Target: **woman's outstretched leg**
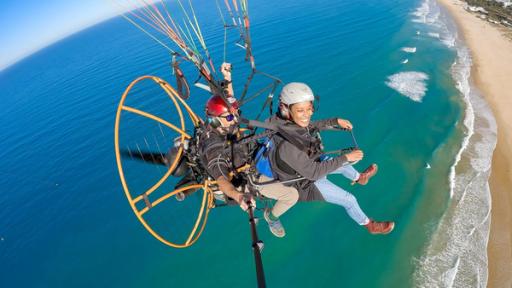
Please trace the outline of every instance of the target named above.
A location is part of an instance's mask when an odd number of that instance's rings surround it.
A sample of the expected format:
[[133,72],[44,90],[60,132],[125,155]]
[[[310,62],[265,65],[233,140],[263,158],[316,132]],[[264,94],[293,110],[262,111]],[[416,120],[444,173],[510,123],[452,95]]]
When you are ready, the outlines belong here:
[[360,225],[364,225],[369,224],[370,220],[362,210],[359,205],[356,198],[350,193],[346,191],[340,187],[331,182],[327,178],[323,178],[318,180],[313,184],[318,188],[326,202],[338,205],[344,207],[349,216],[357,223]]
[[379,222],[373,220],[367,217],[360,207],[355,196],[331,182],[326,178],[318,179],[314,184],[321,193],[325,201],[331,203],[344,207],[348,215],[357,223],[364,226],[371,234],[386,234],[391,232],[394,227],[394,222],[387,221]]

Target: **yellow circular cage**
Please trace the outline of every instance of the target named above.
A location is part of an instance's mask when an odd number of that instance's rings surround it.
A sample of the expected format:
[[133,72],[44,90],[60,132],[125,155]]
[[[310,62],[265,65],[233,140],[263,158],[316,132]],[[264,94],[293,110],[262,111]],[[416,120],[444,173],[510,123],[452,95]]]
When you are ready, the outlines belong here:
[[[163,243],[172,247],[179,248],[185,248],[190,246],[198,240],[205,227],[210,210],[213,206],[214,197],[207,182],[196,184],[188,185],[167,193],[154,201],[150,201],[148,196],[161,186],[172,173],[177,166],[182,155],[185,141],[192,137],[185,132],[185,119],[182,110],[183,106],[195,127],[202,121],[178,94],[174,88],[161,78],[153,76],[142,76],[133,81],[125,90],[119,103],[116,115],[115,128],[115,149],[117,166],[123,189],[130,205],[138,219],[150,234]],[[133,195],[128,187],[124,172],[119,143],[119,129],[123,111],[135,114],[157,122],[175,131],[180,135],[176,141],[179,147],[177,155],[164,175],[153,185],[146,191],[138,195]],[[154,230],[144,217],[152,209],[173,196],[189,189],[198,190],[194,193],[202,193],[202,201],[194,224],[186,240],[181,243],[177,243],[170,241]],[[172,101],[180,119],[179,127],[165,120],[150,113],[125,105],[125,102],[132,88],[138,83],[147,80],[152,80],[162,88]],[[141,201],[144,201],[144,208],[140,209],[135,205]]]

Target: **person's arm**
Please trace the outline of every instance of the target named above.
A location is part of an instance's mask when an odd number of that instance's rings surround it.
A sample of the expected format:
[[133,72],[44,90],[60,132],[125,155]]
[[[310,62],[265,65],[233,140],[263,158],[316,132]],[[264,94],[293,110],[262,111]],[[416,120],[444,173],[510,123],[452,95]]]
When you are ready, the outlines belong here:
[[[208,172],[217,182],[219,190],[226,194],[230,198],[234,199],[241,207],[245,211],[248,207],[246,201],[248,199],[244,199],[244,193],[238,191],[234,185],[230,181],[231,177],[231,173],[229,171],[228,162],[220,157],[217,157],[210,160],[207,168]],[[255,201],[251,197],[250,201],[252,206],[255,206]]]
[[329,118],[331,119],[320,120],[312,122],[311,125],[316,128],[320,130],[321,130],[337,126],[350,130],[354,127],[353,126],[350,121],[344,119],[338,118]]
[[363,158],[363,152],[360,150],[356,150],[344,155],[337,156],[329,160],[322,161],[318,161],[309,157],[306,153],[300,150],[289,142],[283,142],[279,148],[279,157],[300,175],[310,180],[315,181],[326,176],[328,174],[334,171],[345,164],[354,161],[359,160]]
[[230,63],[223,63],[221,66],[221,73],[223,74],[224,78],[224,82],[225,86],[223,88],[228,96],[230,96],[234,97],[234,92],[232,82],[231,72],[232,66]]
[[[223,155],[222,152],[225,146],[214,139],[206,143],[205,142],[206,148],[202,153],[204,153],[207,167],[206,168],[208,173],[212,178],[216,180],[220,191],[224,193],[229,197],[235,200],[241,207],[245,211],[248,207],[246,201],[247,200],[243,198],[245,194],[238,191],[230,181],[231,177],[230,168],[231,163],[227,161],[224,157],[220,157]],[[252,207],[256,205],[253,199],[250,199]]]
[[[229,197],[235,200],[240,206],[244,211],[248,208],[247,204],[244,198],[244,193],[239,192],[234,186],[226,177],[222,176],[216,179],[219,190],[226,194]],[[252,203],[252,198],[251,201]]]
[[337,118],[331,118],[329,119],[319,120],[311,122],[311,126],[320,130],[322,130],[328,128],[333,127],[338,125]]

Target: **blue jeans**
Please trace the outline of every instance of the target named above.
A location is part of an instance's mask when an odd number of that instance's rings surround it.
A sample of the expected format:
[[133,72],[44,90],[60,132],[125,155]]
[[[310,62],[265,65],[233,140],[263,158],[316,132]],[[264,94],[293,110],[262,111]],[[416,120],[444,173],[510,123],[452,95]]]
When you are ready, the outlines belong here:
[[[362,210],[359,205],[355,196],[336,185],[324,177],[314,182],[315,186],[318,188],[326,202],[338,205],[343,206],[351,218],[360,225],[368,224],[370,220]],[[350,165],[342,166],[329,174],[341,174],[347,178],[354,181],[359,178],[359,172]]]

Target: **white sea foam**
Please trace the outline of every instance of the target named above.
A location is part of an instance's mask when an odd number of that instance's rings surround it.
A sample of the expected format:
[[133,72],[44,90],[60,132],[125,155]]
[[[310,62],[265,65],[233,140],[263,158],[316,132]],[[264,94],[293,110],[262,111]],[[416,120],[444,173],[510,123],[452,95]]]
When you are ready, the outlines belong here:
[[442,276],[443,282],[447,284],[446,287],[452,287],[455,279],[456,273],[457,273],[460,262],[460,258],[457,258],[457,259],[453,267],[444,272]]
[[405,59],[400,63],[404,64],[408,63],[409,60],[407,59]]
[[416,11],[414,20],[423,19],[438,19],[438,22],[420,21],[414,21],[423,23],[434,33],[439,33],[441,42],[447,46],[455,48],[457,53],[457,59],[452,68],[452,74],[454,79],[466,105],[464,116],[464,138],[449,175],[450,183],[450,204],[426,248],[423,256],[416,261],[417,266],[414,275],[414,287],[485,287],[487,283],[487,246],[490,224],[490,194],[488,184],[492,154],[496,141],[496,124],[491,111],[483,99],[470,83],[471,59],[469,51],[458,38],[454,23],[439,7],[434,0],[426,0]]
[[440,37],[442,43],[446,45],[448,47],[454,47],[456,43],[456,39],[454,35],[446,34],[445,34]]
[[417,49],[415,48],[417,47],[403,47],[401,50],[407,53],[415,53]]
[[430,79],[427,74],[421,72],[411,71],[406,72],[402,72],[389,76],[386,85],[412,100],[417,102],[421,102],[427,90],[426,80]]
[[419,23],[426,23],[426,17],[428,13],[430,8],[427,2],[423,2],[420,7],[419,7],[411,14],[414,16],[415,16],[412,21]]
[[428,32],[428,33],[427,35],[434,38],[440,38],[440,34],[435,32]]
[[[492,160],[491,158],[487,158],[473,157],[475,158],[471,158],[471,165],[474,169],[478,171],[482,171],[489,170],[491,166],[491,162]],[[485,139],[482,139],[482,141],[475,144],[475,150],[479,151],[481,150],[485,150],[493,143],[488,143],[491,141],[485,141]]]
[[434,7],[432,7],[428,1],[425,1],[411,14],[415,17],[413,17],[412,21],[417,23],[430,24],[434,24],[438,22],[440,14],[439,10]]
[[[437,5],[438,4],[431,4],[435,1],[431,0],[426,0],[412,13],[413,17],[412,22],[423,24],[425,24],[432,30],[426,34],[431,37],[440,39],[442,43],[449,47],[455,47],[455,35],[451,33],[449,27],[447,27],[448,23],[441,18],[441,11]],[[419,29],[416,34],[419,35]]]

